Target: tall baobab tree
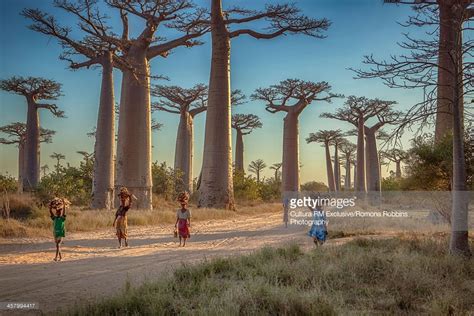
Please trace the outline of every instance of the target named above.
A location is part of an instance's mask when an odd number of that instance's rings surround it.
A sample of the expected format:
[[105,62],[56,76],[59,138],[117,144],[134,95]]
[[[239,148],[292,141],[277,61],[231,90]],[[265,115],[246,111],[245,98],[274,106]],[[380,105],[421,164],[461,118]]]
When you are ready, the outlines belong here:
[[337,109],[335,113],[325,113],[321,114],[321,117],[330,118],[348,122],[357,128],[357,177],[355,180],[355,185],[356,191],[362,192],[366,192],[365,145],[365,133],[364,129],[366,121],[370,118],[375,116],[380,112],[386,109],[387,105],[386,102],[380,101],[376,99],[374,101],[364,97],[349,96],[346,101],[343,107]]
[[199,83],[192,88],[187,89],[176,86],[167,86],[159,85],[152,87],[151,93],[153,97],[157,97],[158,101],[152,104],[152,109],[180,115],[180,120],[177,133],[175,152],[174,168],[181,171],[185,190],[192,193],[193,187],[193,122],[196,115],[205,111],[207,107],[207,86]]
[[55,171],[56,169],[56,174],[59,175],[60,171],[61,165],[60,161],[65,159],[66,158],[64,154],[54,152],[54,153],[50,155],[50,159],[51,158],[56,160]]
[[257,183],[260,183],[260,177],[261,171],[265,169],[267,166],[263,160],[262,159],[258,159],[256,160],[251,162],[248,167],[249,171],[255,174],[257,179]]
[[324,146],[325,150],[326,165],[327,173],[328,187],[330,192],[335,192],[336,188],[334,174],[334,170],[332,166],[332,162],[330,152],[330,147],[335,136],[340,136],[340,130],[322,130],[315,133],[310,133],[306,140],[307,144],[314,142],[320,143]]
[[278,182],[279,180],[279,170],[281,169],[282,165],[282,163],[274,163],[271,167],[270,165],[270,169],[274,170],[274,176],[275,182]]
[[[166,57],[174,49],[181,46],[192,47],[202,43],[195,39],[209,31],[208,13],[204,10],[197,8],[188,0],[140,1],[118,0],[106,0],[108,6],[120,12],[122,23],[122,35],[116,35],[108,29],[97,34],[94,30],[99,26],[86,15],[76,9],[74,4],[66,3],[68,9],[84,21],[82,29],[93,36],[117,46],[128,67],[122,70],[122,78],[118,133],[116,171],[116,186],[127,186],[138,199],[135,205],[140,209],[152,209],[151,145],[150,61],[157,56]],[[145,23],[141,32],[135,37],[129,37],[129,24],[127,14]],[[163,36],[156,34],[158,29],[181,33],[176,38],[165,40]]]
[[39,110],[44,108],[56,117],[64,117],[64,112],[60,110],[56,104],[39,103],[43,100],[57,100],[61,94],[61,84],[51,80],[38,77],[17,77],[13,77],[0,81],[0,89],[5,91],[14,93],[26,97],[27,105],[26,139],[25,148],[25,171],[23,175],[23,189],[27,191],[34,190],[39,182],[40,174],[40,129]]
[[[35,31],[57,39],[64,51],[60,58],[69,62],[69,68],[76,70],[81,68],[100,67],[102,71],[102,76],[95,138],[95,152],[93,184],[93,189],[91,203],[91,209],[110,209],[113,205],[114,193],[114,161],[115,139],[115,110],[113,72],[114,67],[123,70],[129,69],[131,66],[116,54],[118,48],[116,43],[111,43],[100,40],[100,35],[105,34],[108,30],[105,24],[105,19],[93,6],[95,1],[85,1],[74,4],[63,1],[57,1],[56,6],[70,13],[80,15],[79,30],[87,25],[91,26],[82,39],[74,39],[71,35],[71,28],[59,25],[55,17],[36,9],[24,9],[21,14],[34,23],[28,27]],[[82,56],[86,60],[75,61],[77,55]],[[122,19],[127,20],[127,15],[122,12]]]
[[232,119],[231,125],[236,131],[236,140],[235,163],[235,170],[243,172],[244,170],[244,149],[243,136],[251,133],[254,129],[262,127],[262,124],[258,116],[251,114],[233,114]]
[[400,179],[402,176],[401,168],[401,164],[404,160],[408,159],[408,155],[407,152],[399,148],[393,148],[382,152],[382,157],[394,163],[395,163],[396,167],[395,175],[397,179]]
[[343,155],[344,162],[345,168],[344,188],[345,192],[351,189],[351,170],[352,160],[354,160],[354,158],[357,147],[356,145],[347,140],[344,140],[339,143],[339,149]]
[[336,192],[340,191],[341,187],[341,170],[340,166],[341,166],[339,154],[339,148],[340,144],[344,139],[342,131],[338,130],[334,132],[334,134],[331,142],[334,147],[334,172],[335,186],[335,190]]
[[[464,42],[462,31],[471,27],[464,28],[464,23],[474,17],[474,8],[471,0],[441,0],[437,1],[421,1],[422,5],[435,5],[442,2],[444,8],[440,8],[440,22],[446,23],[445,34],[440,29],[440,39],[437,46],[431,41],[413,41],[406,46],[412,50],[409,57],[393,58],[389,61],[377,61],[372,57],[366,58],[365,63],[372,65],[372,70],[356,72],[360,78],[380,78],[391,87],[418,88],[426,88],[434,86],[431,96],[437,92],[443,94],[414,105],[405,117],[404,122],[397,130],[402,130],[405,126],[420,122],[424,123],[435,114],[439,112],[451,114],[442,119],[452,126],[453,152],[453,174],[452,189],[453,193],[451,226],[450,253],[471,256],[468,238],[468,200],[465,193],[467,189],[466,160],[464,148],[464,95],[473,94],[473,74],[472,51],[474,47],[474,40],[470,38]],[[441,68],[445,70],[438,74],[438,81],[433,84],[434,71]],[[442,85],[439,81],[439,77],[450,75]],[[437,134],[438,142],[443,133],[438,130]],[[442,96],[444,101],[434,104],[433,100],[441,100]],[[436,89],[446,87],[446,91],[442,92]],[[444,57],[438,55],[442,53]],[[442,131],[447,129],[443,127]]]
[[[232,171],[232,159],[231,136],[230,66],[231,40],[237,37],[246,35],[258,39],[271,39],[288,34],[302,34],[317,38],[324,38],[322,32],[328,29],[330,22],[325,19],[313,19],[300,14],[300,10],[291,4],[276,5],[268,4],[263,11],[250,10],[239,8],[223,9],[221,0],[211,0],[212,60],[209,87],[209,99],[206,123],[203,165],[200,191],[199,206],[234,209]],[[252,22],[259,22],[263,27],[262,31],[252,28]],[[242,26],[233,30],[234,26]]]
[[383,110],[377,113],[376,118],[378,121],[368,128],[367,123],[364,125],[364,129],[366,145],[366,171],[367,191],[380,191],[381,189],[379,154],[377,147],[377,138],[380,131],[381,133],[381,128],[389,124],[393,124],[397,123],[402,113],[393,110],[392,106],[397,103],[393,101],[384,101],[375,99],[372,106],[376,108],[383,108]]
[[[0,138],[0,144],[16,144],[18,147],[18,191],[21,192],[23,191],[23,181],[25,169],[25,154],[26,132],[26,124],[18,122],[16,122],[0,127],[0,132],[6,134],[8,138]],[[40,128],[40,136],[39,143],[51,143],[52,137],[56,132],[51,130]]]
[[284,119],[282,172],[282,192],[293,192],[298,191],[300,186],[299,175],[299,131],[298,122],[299,116],[307,106],[316,101],[320,101],[331,102],[332,98],[339,96],[330,92],[331,88],[327,82],[319,82],[317,83],[295,79],[288,79],[268,88],[258,88],[252,96],[253,100],[260,100],[265,102],[266,110],[271,113],[283,112],[287,113]]

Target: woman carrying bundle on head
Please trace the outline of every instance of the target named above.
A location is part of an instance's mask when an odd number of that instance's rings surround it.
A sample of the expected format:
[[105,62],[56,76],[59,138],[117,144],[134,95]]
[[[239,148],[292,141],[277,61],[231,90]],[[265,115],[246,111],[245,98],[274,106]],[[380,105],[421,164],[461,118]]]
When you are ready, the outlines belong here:
[[118,249],[122,247],[122,240],[123,238],[126,247],[128,247],[127,230],[128,230],[127,217],[127,213],[131,207],[133,195],[129,193],[128,189],[125,187],[121,187],[118,196],[120,199],[120,205],[115,215],[115,219],[114,220],[113,225],[116,229],[116,234],[118,239],[119,245]]
[[175,229],[177,229],[180,243],[179,246],[185,246],[187,238],[190,238],[189,228],[191,224],[190,220],[191,216],[190,210],[186,207],[188,206],[189,196],[188,192],[181,192],[178,196],[177,200],[180,204],[181,208],[177,210],[177,217],[175,225]]
[[66,213],[66,209],[71,203],[67,199],[59,198],[55,197],[49,204],[49,208],[50,216],[53,222],[53,234],[56,247],[56,255],[53,261],[62,261],[62,255],[61,251],[60,246],[65,236],[65,227]]

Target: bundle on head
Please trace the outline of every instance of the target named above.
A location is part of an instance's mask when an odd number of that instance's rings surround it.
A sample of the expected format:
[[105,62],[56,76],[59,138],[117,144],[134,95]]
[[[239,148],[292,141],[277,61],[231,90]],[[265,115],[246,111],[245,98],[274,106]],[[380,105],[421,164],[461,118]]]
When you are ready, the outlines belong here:
[[184,191],[180,193],[179,194],[177,198],[177,201],[182,202],[183,202],[187,203],[189,199],[189,193],[185,191]]
[[71,202],[68,200],[64,198],[60,198],[56,197],[50,201],[49,206],[53,209],[62,209],[67,207],[71,205]]

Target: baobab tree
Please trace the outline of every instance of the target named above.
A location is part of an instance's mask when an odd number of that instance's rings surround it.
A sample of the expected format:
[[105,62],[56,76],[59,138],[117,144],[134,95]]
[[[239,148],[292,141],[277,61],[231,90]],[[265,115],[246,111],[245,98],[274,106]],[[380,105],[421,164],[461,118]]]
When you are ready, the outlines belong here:
[[[471,21],[474,16],[474,7],[471,0],[393,0],[388,2],[406,4],[410,4],[416,13],[401,25],[408,27],[427,27],[427,33],[432,34],[434,38],[422,39],[416,39],[405,33],[405,40],[398,45],[409,53],[398,56],[391,55],[388,60],[378,60],[372,56],[364,56],[363,63],[371,68],[366,70],[354,70],[357,74],[357,78],[381,78],[386,85],[395,88],[424,89],[424,99],[412,107],[407,113],[402,128],[406,125],[412,126],[419,123],[419,129],[431,123],[435,118],[435,141],[439,142],[447,135],[453,133],[453,102],[458,102],[461,107],[461,114],[463,114],[463,96],[473,92],[472,75],[473,64],[470,52],[474,43],[471,37],[464,37],[468,40],[463,41],[462,32],[470,30],[470,26],[464,22]],[[455,76],[456,71],[460,73],[466,72],[465,76],[456,83]],[[453,100],[454,89],[458,89],[459,100]],[[457,66],[455,60],[459,61]],[[456,45],[458,40],[460,45]]]
[[351,170],[352,160],[355,160],[355,154],[357,146],[346,139],[339,143],[339,149],[343,155],[345,169],[344,188],[346,191],[351,189]]
[[39,110],[42,109],[48,110],[54,117],[64,117],[64,112],[60,110],[56,104],[40,103],[43,100],[57,100],[61,94],[61,84],[51,80],[39,77],[27,77],[16,76],[0,81],[0,89],[5,91],[14,93],[26,97],[27,105],[26,139],[25,148],[25,171],[23,175],[23,189],[27,191],[34,190],[37,186],[40,176],[40,129]]
[[382,157],[396,164],[395,178],[400,179],[402,176],[401,168],[401,164],[404,160],[408,159],[408,153],[405,151],[399,148],[394,148],[384,151],[382,151]]
[[[327,19],[313,19],[300,14],[300,10],[291,4],[276,5],[268,4],[263,11],[257,11],[239,8],[223,9],[221,0],[211,0],[212,59],[209,86],[209,100],[206,121],[204,152],[199,202],[198,206],[234,209],[232,169],[231,126],[230,93],[231,89],[230,80],[230,68],[231,40],[237,37],[246,35],[258,39],[271,39],[288,34],[302,34],[317,38],[323,38],[323,31],[327,30],[330,24]],[[252,28],[252,22],[259,22],[263,27],[261,31]],[[233,30],[234,26],[242,26]]]
[[340,166],[341,166],[339,154],[339,149],[340,143],[344,141],[344,139],[343,134],[341,130],[337,130],[334,134],[331,142],[334,147],[334,172],[335,186],[335,190],[336,192],[340,191],[341,187],[341,170]]
[[260,100],[265,102],[266,110],[271,113],[285,112],[283,138],[282,183],[282,192],[291,192],[298,191],[300,186],[299,175],[299,133],[298,120],[299,116],[307,106],[318,101],[331,102],[332,98],[339,96],[330,92],[331,88],[327,82],[319,82],[317,83],[295,79],[288,79],[268,88],[258,88],[252,96],[253,100]]
[[357,177],[355,180],[355,185],[356,191],[362,192],[366,192],[365,145],[365,124],[368,119],[375,116],[384,110],[390,105],[385,101],[381,101],[377,99],[371,100],[367,98],[363,97],[349,96],[346,101],[343,107],[337,109],[335,113],[325,113],[321,114],[321,117],[335,119],[351,123],[351,124],[357,128]]
[[49,170],[49,166],[46,164],[40,167],[40,168],[42,172],[42,177],[45,177],[47,173]]
[[151,91],[151,95],[159,99],[152,104],[152,109],[180,115],[180,121],[178,127],[176,142],[175,153],[174,168],[181,171],[185,190],[192,193],[193,187],[193,122],[196,115],[205,111],[207,107],[207,85],[200,84],[188,89],[176,86],[169,86],[157,85],[152,87]]
[[[421,41],[408,38],[408,43],[402,44],[411,51],[407,56],[393,57],[388,61],[378,61],[371,57],[366,57],[364,63],[371,65],[371,69],[357,71],[358,78],[380,78],[387,84],[392,87],[431,89],[424,101],[414,105],[405,116],[404,123],[396,130],[401,131],[407,126],[421,122],[418,128],[422,128],[436,114],[436,122],[435,137],[437,142],[441,141],[444,134],[452,130],[453,150],[453,171],[452,190],[453,195],[451,227],[450,252],[456,254],[471,255],[468,239],[468,200],[464,193],[467,189],[466,160],[464,149],[464,95],[470,94],[474,92],[472,53],[474,42],[472,38],[463,39],[463,30],[470,30],[471,26],[464,27],[465,22],[474,18],[474,8],[471,0],[439,0],[435,1],[421,0],[415,8],[422,10],[426,8],[428,12],[435,13],[420,19],[420,14],[408,21],[411,25],[429,25],[439,27],[439,37],[438,41],[425,40]],[[398,1],[393,2],[416,4],[411,1]],[[439,15],[435,16],[438,9]]]
[[[0,144],[14,144],[18,146],[18,191],[21,192],[23,191],[23,181],[25,169],[25,154],[26,132],[26,124],[18,122],[16,122],[0,127],[0,132],[6,134],[8,138],[0,138]],[[40,136],[39,143],[51,143],[53,135],[57,132],[56,131],[40,128]]]
[[257,183],[260,183],[260,177],[261,171],[265,169],[267,166],[263,160],[262,159],[258,159],[254,161],[252,161],[249,165],[248,170],[256,175],[257,181]]
[[326,165],[327,173],[328,187],[330,192],[336,192],[336,187],[334,175],[334,170],[332,166],[332,162],[330,152],[330,147],[335,136],[338,137],[340,136],[341,132],[340,130],[322,130],[315,133],[310,133],[306,140],[307,144],[314,142],[321,143],[325,150]]
[[236,131],[236,140],[235,163],[235,170],[243,172],[244,170],[244,147],[243,136],[251,133],[254,129],[262,127],[262,124],[258,116],[251,114],[233,114],[232,119],[231,125]]
[[50,159],[51,158],[56,160],[55,171],[56,169],[56,174],[59,175],[61,166],[60,160],[65,160],[66,157],[63,154],[54,152],[54,153],[50,155]]
[[[108,29],[97,35],[94,29],[98,26],[87,16],[76,10],[71,10],[84,21],[82,29],[93,36],[117,46],[122,53],[121,55],[129,67],[122,70],[122,78],[117,149],[116,187],[121,186],[127,186],[138,199],[135,204],[139,209],[152,209],[151,140],[150,61],[158,56],[165,57],[174,49],[181,46],[192,47],[202,43],[195,39],[209,31],[209,19],[206,11],[195,7],[190,1],[182,0],[148,1],[106,0],[107,4],[121,13],[122,27],[121,35],[116,35]],[[136,37],[129,37],[129,25],[127,13],[146,24]],[[181,33],[178,37],[167,40],[162,36],[156,34],[159,27],[163,32],[167,29],[173,33]],[[68,7],[73,8],[74,4],[68,3]]]
[[278,182],[279,180],[279,170],[281,169],[282,165],[282,163],[274,163],[271,167],[270,165],[270,169],[274,170],[274,176],[275,182]]
[[[88,32],[84,32],[83,39],[74,39],[71,35],[71,28],[59,25],[55,17],[36,9],[24,9],[21,14],[34,23],[28,27],[35,31],[57,39],[64,51],[60,58],[69,62],[69,68],[76,70],[81,68],[100,67],[102,71],[102,76],[96,130],[94,134],[95,138],[94,152],[95,152],[93,184],[93,189],[91,203],[91,209],[108,209],[113,206],[114,194],[114,161],[115,139],[115,107],[113,73],[114,67],[122,70],[131,69],[130,65],[116,53],[118,49],[116,43],[101,41],[100,36],[108,31],[105,25],[105,17],[93,8],[94,1],[85,1],[75,4],[64,1],[57,1],[55,5],[69,13],[80,15],[79,30],[88,25]],[[122,11],[122,19],[127,20],[127,15]],[[78,55],[82,56],[85,60],[76,61]]]
[[[389,124],[396,124],[399,120],[401,113],[393,110],[391,107],[397,103],[394,101],[385,101],[374,99],[372,106],[375,108],[382,108],[384,109],[375,115],[376,123],[369,127],[367,123],[364,126],[364,130],[366,145],[366,171],[367,191],[380,191],[381,189],[379,154],[377,147],[378,132],[381,132],[381,128]],[[380,135],[382,139],[385,137],[384,133]]]

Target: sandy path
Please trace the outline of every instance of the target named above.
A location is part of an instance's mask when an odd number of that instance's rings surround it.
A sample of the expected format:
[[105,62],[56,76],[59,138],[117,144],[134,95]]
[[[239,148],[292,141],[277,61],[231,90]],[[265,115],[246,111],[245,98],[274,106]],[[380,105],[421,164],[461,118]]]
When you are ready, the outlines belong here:
[[[129,228],[131,243],[131,247],[124,249],[117,249],[113,228],[98,232],[69,234],[63,246],[64,261],[59,263],[53,262],[54,252],[54,244],[49,239],[18,239],[0,240],[0,301],[29,302],[38,302],[42,311],[47,312],[72,305],[78,301],[95,299],[114,294],[121,290],[128,279],[132,285],[137,285],[150,278],[154,278],[184,263],[194,262],[216,256],[236,255],[253,251],[267,245],[272,246],[296,243],[305,248],[313,247],[312,242],[306,235],[307,227],[296,227],[284,228],[281,222],[281,214],[274,213],[248,217],[239,217],[224,221],[194,223],[191,231],[192,237],[186,248],[178,248],[170,226],[142,227],[133,227]],[[328,245],[340,244],[345,239],[329,240]]]

